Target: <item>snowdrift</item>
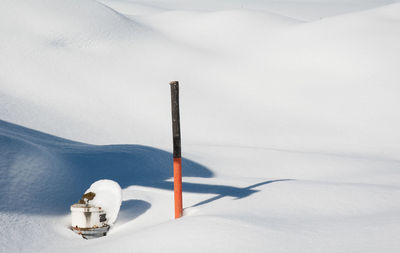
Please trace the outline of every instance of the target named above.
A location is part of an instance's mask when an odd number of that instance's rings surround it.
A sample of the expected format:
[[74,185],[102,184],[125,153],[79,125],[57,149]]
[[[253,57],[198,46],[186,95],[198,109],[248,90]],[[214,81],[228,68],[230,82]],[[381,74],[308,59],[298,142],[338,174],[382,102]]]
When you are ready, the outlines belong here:
[[[85,249],[101,252],[176,252],[175,237],[181,237],[181,252],[253,252],[358,252],[399,252],[400,178],[400,116],[396,111],[399,106],[400,3],[391,0],[307,1],[208,1],[42,0],[2,0],[0,4],[0,217],[0,252],[69,252]],[[93,182],[100,179],[113,179],[121,185],[123,193],[120,215],[109,235],[94,242],[84,241],[69,230],[69,208]],[[181,111],[183,143],[184,202],[185,212],[183,219],[173,221],[172,156],[168,151],[171,145],[169,81],[178,79],[181,84]]]
[[[8,40],[2,40],[4,45],[7,41],[8,46],[15,47],[17,46],[25,48],[35,46],[59,48],[68,48],[93,47],[93,44],[116,40],[122,40],[130,37],[135,32],[140,31],[140,25],[134,21],[122,15],[110,8],[98,2],[90,0],[78,0],[66,1],[62,0],[48,1],[36,1],[32,0],[20,1],[4,0],[2,4],[0,22],[0,26]],[[33,43],[21,43],[23,38],[32,40]],[[10,45],[10,39],[13,38],[19,45]]]
[[[400,177],[398,161],[367,157],[357,157],[297,151],[217,146],[192,146],[185,152],[219,173],[215,174],[205,167],[188,160],[184,161],[184,192],[185,216],[181,220],[173,221],[173,197],[171,175],[171,154],[162,150],[136,145],[120,145],[98,146],[74,142],[1,121],[0,128],[0,151],[2,192],[0,216],[5,222],[1,231],[2,249],[6,252],[12,251],[25,252],[37,251],[48,252],[66,252],[86,248],[100,252],[137,250],[151,252],[162,250],[168,252],[176,250],[175,236],[182,238],[181,249],[185,251],[204,252],[218,252],[224,250],[236,252],[248,247],[257,252],[261,252],[267,248],[282,252],[300,251],[308,252],[310,248],[326,252],[349,250],[375,251],[382,248],[389,252],[396,252],[400,242],[393,237],[400,231],[396,221],[400,208],[400,189],[397,183]],[[67,229],[71,219],[67,212],[68,208],[94,180],[110,177],[123,185],[123,202],[116,224],[107,237],[91,242],[86,242]],[[325,247],[331,242],[330,249]],[[155,237],[159,243],[154,243]]]
[[[2,212],[11,212],[41,214],[61,214],[69,212],[69,206],[77,201],[89,186],[98,179],[111,179],[118,182],[123,188],[128,186],[137,185],[165,189],[173,189],[173,183],[165,181],[173,176],[171,168],[172,160],[172,154],[155,148],[137,145],[121,145],[97,146],[74,142],[18,126],[4,121],[0,121],[0,144],[1,200],[0,208]],[[210,177],[214,174],[205,167],[197,163],[184,159],[183,164],[185,168],[184,176],[195,177]]]
[[[182,89],[182,124],[184,131],[184,143],[212,143],[316,151],[367,154],[398,159],[398,141],[400,119],[390,111],[400,106],[397,83],[400,45],[397,23],[399,19],[399,3],[371,10],[305,22],[266,11],[238,10],[199,11],[158,9],[153,12],[129,13],[129,8],[122,14],[94,1],[69,1],[57,0],[50,3],[39,1],[5,1],[1,9],[2,39],[0,67],[0,112],[4,120],[73,140],[98,144],[135,143],[166,148],[170,143],[170,129],[169,80],[181,80]],[[11,23],[17,17],[10,10],[18,10],[32,18],[19,18],[14,29]],[[65,46],[54,45],[57,36],[66,37]]]

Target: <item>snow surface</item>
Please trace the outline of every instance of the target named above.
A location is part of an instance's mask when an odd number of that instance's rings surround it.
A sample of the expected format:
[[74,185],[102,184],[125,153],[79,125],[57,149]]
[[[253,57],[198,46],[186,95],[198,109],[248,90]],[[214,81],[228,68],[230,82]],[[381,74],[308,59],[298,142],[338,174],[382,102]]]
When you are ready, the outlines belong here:
[[92,192],[96,194],[94,198],[89,203],[95,206],[100,207],[104,210],[106,214],[107,224],[109,225],[113,225],[117,219],[120,208],[122,201],[122,191],[120,186],[116,181],[106,179],[102,179],[95,182],[87,189],[85,193]]
[[[395,112],[400,106],[400,1],[381,0],[249,1],[227,0],[216,1],[178,0],[1,0],[0,5],[0,192],[0,252],[68,252],[84,249],[99,252],[358,252],[400,252],[400,114]],[[106,237],[85,241],[68,229],[70,223],[69,208],[93,182],[102,179],[115,180],[122,188],[122,205],[115,225]],[[179,80],[181,84],[181,107],[185,214],[182,219],[173,220],[173,196],[169,85],[170,80]]]

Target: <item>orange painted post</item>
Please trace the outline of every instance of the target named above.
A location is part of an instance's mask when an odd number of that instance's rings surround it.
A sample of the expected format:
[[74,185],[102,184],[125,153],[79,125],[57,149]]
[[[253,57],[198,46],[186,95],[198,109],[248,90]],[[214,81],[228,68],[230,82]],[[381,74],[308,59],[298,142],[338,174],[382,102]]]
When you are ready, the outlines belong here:
[[171,90],[171,99],[172,119],[173,141],[173,157],[174,179],[174,190],[175,212],[175,219],[180,218],[183,213],[182,188],[182,174],[181,151],[181,140],[180,127],[179,104],[179,82],[177,81],[170,82]]
[[181,158],[174,158],[174,163],[173,161],[174,169],[174,189],[175,209],[175,219],[180,218],[182,215],[183,210],[182,195],[182,173]]

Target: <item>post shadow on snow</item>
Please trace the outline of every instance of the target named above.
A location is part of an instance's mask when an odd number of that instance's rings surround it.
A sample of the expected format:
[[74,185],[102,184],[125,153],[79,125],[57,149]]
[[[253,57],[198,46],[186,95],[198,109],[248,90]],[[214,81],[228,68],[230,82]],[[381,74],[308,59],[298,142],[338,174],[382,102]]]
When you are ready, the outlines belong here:
[[[165,181],[173,178],[173,170],[172,166],[173,162],[171,153],[149,147],[133,145],[119,145],[117,146],[106,146],[96,147],[93,152],[86,152],[83,150],[73,154],[68,154],[67,161],[72,162],[71,167],[82,166],[79,177],[75,183],[78,187],[88,182],[93,182],[99,179],[104,178],[115,180],[124,188],[133,185],[137,185],[156,188],[173,191],[174,184],[170,181]],[[195,183],[182,183],[183,192],[200,193],[217,194],[217,196],[197,204],[195,206],[203,205],[226,196],[234,197],[238,199],[247,197],[256,192],[255,187],[276,182],[290,180],[288,179],[282,179],[278,180],[270,180],[258,183],[244,188],[232,186]],[[183,159],[182,165],[183,177],[198,177],[209,178],[214,175],[209,169],[202,165],[187,159]]]
[[[220,199],[224,197],[234,197],[238,199],[244,198],[249,196],[252,194],[261,191],[253,188],[257,188],[256,187],[272,183],[284,181],[290,181],[294,179],[278,179],[276,180],[269,180],[254,184],[247,187],[238,187],[223,185],[200,184],[198,183],[187,183],[183,182],[182,185],[183,192],[202,193],[213,194],[217,194],[217,196],[212,197],[189,207],[188,208],[200,206],[214,201]],[[172,191],[174,186],[172,182],[162,182],[157,184],[157,188],[167,189]]]
[[242,198],[247,197],[252,194],[261,191],[252,189],[255,188],[259,186],[277,182],[284,181],[289,181],[294,179],[279,179],[277,180],[269,180],[254,184],[244,188],[236,188],[236,187],[230,191],[229,192],[230,187],[228,186],[223,187],[225,188],[221,188],[219,195],[200,202],[196,204],[191,206],[191,207],[195,207],[206,204],[224,197],[230,196],[235,197],[238,199]]
[[[271,180],[265,181],[242,188],[232,187],[233,186],[217,185],[198,184],[190,183],[183,183],[183,188],[184,186],[186,192],[209,193],[218,193],[218,195],[214,197],[207,199],[184,209],[200,206],[222,198],[228,196],[235,197],[238,199],[246,197],[254,193],[259,192],[259,190],[254,190],[253,188],[264,185],[276,182],[285,181],[289,181],[293,179],[281,179],[279,180]],[[117,221],[117,225],[121,225],[130,221],[136,218],[146,212],[152,206],[149,202],[141,200],[131,199],[122,202],[121,208],[118,217]],[[166,189],[173,190],[173,186],[170,182],[166,182],[162,185],[157,185],[161,188]]]
[[[173,159],[171,153],[156,148],[138,145],[108,145],[102,146],[79,143],[43,133],[6,122],[0,120],[0,137],[4,137],[6,141],[0,141],[0,157],[1,179],[3,183],[0,187],[2,193],[0,207],[1,211],[41,214],[65,214],[69,212],[70,205],[78,201],[83,193],[94,182],[101,179],[110,179],[116,181],[124,188],[135,185],[169,190],[173,191],[173,182],[168,181],[173,177]],[[216,194],[217,196],[205,201],[200,202],[196,206],[210,202],[226,196],[244,198],[256,192],[255,187],[261,185],[279,181],[279,180],[262,182],[245,188],[230,186],[193,183],[183,183],[183,192]],[[213,172],[206,167],[188,159],[182,158],[183,177],[195,177],[208,178],[213,177]],[[152,206],[143,203],[131,201],[123,204],[122,210],[130,209],[138,213],[143,212]],[[39,158],[40,163],[31,163]],[[19,159],[28,162],[18,163]],[[10,174],[18,177],[9,178]],[[37,176],[36,169],[40,172]],[[17,174],[12,171],[18,170]]]

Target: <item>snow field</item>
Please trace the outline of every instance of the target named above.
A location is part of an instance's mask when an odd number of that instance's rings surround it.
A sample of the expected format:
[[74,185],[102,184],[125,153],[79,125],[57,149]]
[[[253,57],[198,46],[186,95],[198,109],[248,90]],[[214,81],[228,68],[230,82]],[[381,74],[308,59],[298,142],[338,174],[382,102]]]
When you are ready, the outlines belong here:
[[[264,147],[267,142],[269,147],[312,151],[366,153],[376,156],[397,157],[398,144],[389,140],[398,138],[399,119],[390,110],[399,106],[397,96],[398,58],[393,52],[399,52],[397,26],[399,4],[395,4],[371,10],[307,22],[266,11],[218,9],[210,11],[160,8],[153,12],[137,13],[119,9],[120,13],[98,3],[87,1],[79,5],[80,11],[74,12],[78,5],[58,0],[50,5],[39,0],[36,7],[17,1],[7,2],[11,9],[23,9],[32,20],[26,20],[11,32],[5,33],[4,41],[17,40],[18,43],[7,43],[2,53],[7,60],[2,62],[2,110],[3,119],[67,138],[96,144],[117,143],[136,143],[169,147],[169,128],[159,126],[169,125],[169,112],[168,81],[180,79],[182,86],[182,120],[185,144],[210,143]],[[3,7],[3,26],[9,29],[9,12]],[[23,41],[19,36],[28,36],[29,43],[18,44]],[[29,15],[39,9],[42,15]],[[136,134],[147,132],[150,128],[152,135]],[[24,69],[24,75],[19,74],[16,69]],[[76,22],[85,24],[76,29]],[[62,32],[53,28],[63,26]],[[61,32],[64,39],[56,39]],[[38,23],[33,33],[31,26]],[[51,15],[59,17],[55,22]]]
[[[0,4],[0,204],[0,252],[68,252],[85,249],[100,252],[244,252],[398,252],[400,247],[399,190],[399,136],[400,119],[396,111],[399,105],[400,4],[396,1],[257,1],[198,1],[44,0],[3,0]],[[86,241],[67,229],[70,223],[69,208],[93,182],[100,179],[113,179],[122,186],[122,203],[118,219],[107,237]],[[185,216],[179,220],[173,220],[172,170],[169,85],[170,80],[181,81],[181,110],[183,145],[184,200]]]

